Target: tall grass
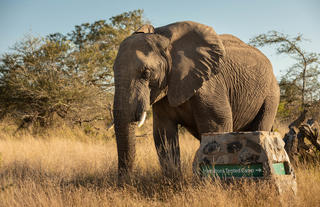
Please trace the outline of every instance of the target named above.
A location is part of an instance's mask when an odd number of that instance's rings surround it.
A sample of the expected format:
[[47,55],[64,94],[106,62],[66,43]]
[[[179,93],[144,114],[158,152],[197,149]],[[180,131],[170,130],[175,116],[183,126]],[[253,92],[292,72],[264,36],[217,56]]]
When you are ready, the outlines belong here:
[[192,163],[195,152],[200,143],[189,135],[182,136],[180,141],[181,149],[182,165],[184,176],[180,181],[174,183],[162,177],[159,166],[152,138],[147,136],[137,138],[137,156],[132,184],[122,187],[117,187],[117,160],[115,140],[110,133],[106,139],[98,139],[86,135],[79,129],[64,128],[53,130],[42,136],[33,136],[28,133],[12,135],[8,126],[1,125],[0,130],[0,151],[1,155],[0,168],[0,206],[131,206],[281,206],[320,206],[320,198],[318,194],[320,190],[320,166],[301,165],[297,167],[296,171],[298,182],[298,195],[294,198],[290,198],[286,195],[279,196],[274,189],[265,183],[244,183],[240,185],[224,185],[218,182],[200,182],[192,176]]

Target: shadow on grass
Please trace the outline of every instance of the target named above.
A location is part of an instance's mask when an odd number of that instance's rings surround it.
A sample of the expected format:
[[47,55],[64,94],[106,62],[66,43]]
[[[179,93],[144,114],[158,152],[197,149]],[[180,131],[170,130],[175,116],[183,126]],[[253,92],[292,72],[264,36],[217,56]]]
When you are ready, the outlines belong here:
[[151,172],[143,172],[135,171],[125,184],[119,185],[118,180],[117,170],[111,170],[104,174],[88,175],[79,175],[75,176],[70,179],[60,179],[60,185],[61,189],[70,190],[84,187],[85,188],[91,188],[100,191],[102,191],[106,189],[114,191],[123,191],[139,195],[144,198],[155,199],[162,201],[170,199],[173,196],[184,191],[187,187],[199,185],[201,184],[196,180],[198,179],[190,178],[170,179],[162,175],[162,173],[153,171]]

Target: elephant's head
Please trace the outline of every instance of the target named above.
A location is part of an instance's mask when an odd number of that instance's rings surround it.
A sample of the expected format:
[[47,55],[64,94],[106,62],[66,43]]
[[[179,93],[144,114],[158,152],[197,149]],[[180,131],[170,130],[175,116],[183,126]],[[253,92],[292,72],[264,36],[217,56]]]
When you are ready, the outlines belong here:
[[202,85],[210,76],[219,72],[219,60],[224,53],[224,48],[218,36],[211,27],[192,22],[180,22],[154,29],[152,25],[145,25],[121,43],[114,66],[115,95],[114,100],[114,120],[118,151],[119,175],[123,175],[131,171],[135,153],[135,128],[138,122],[142,123],[145,117],[145,113],[151,105],[167,95],[170,106],[176,107],[188,100]]

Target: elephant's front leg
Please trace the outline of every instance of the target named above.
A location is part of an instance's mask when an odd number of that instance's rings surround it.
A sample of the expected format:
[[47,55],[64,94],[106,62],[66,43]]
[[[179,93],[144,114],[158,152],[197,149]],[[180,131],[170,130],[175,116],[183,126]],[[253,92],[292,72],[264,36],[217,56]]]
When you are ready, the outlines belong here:
[[153,127],[154,141],[162,171],[163,171],[164,175],[170,178],[176,178],[181,175],[180,160],[180,151],[178,133],[178,124],[174,121],[169,118],[167,113],[162,110],[161,107],[153,106]]

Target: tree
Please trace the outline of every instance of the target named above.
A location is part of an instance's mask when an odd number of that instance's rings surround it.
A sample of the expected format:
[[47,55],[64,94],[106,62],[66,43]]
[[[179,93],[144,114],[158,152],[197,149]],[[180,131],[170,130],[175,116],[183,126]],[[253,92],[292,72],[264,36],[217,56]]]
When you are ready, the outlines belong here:
[[300,91],[299,87],[293,82],[286,80],[288,79],[282,78],[279,84],[280,88],[280,101],[278,109],[278,117],[283,118],[287,118],[291,119],[297,116],[298,114],[294,112],[299,112],[299,110],[296,110],[297,106],[301,106],[300,103],[301,100]]
[[19,43],[13,48],[15,52],[11,54],[5,54],[2,60],[3,64],[0,66],[1,78],[1,83],[0,105],[4,115],[8,114],[21,120],[22,124],[35,122],[42,127],[49,126],[52,122],[55,114],[63,118],[69,117],[75,122],[81,109],[87,107],[87,110],[97,109],[98,105],[97,103],[101,103],[101,94],[96,86],[88,84],[82,80],[85,79],[82,74],[75,74],[72,67],[68,67],[66,63],[68,60],[70,47],[68,42],[54,42],[49,40],[31,37],[28,37],[26,40]]
[[296,63],[289,68],[287,72],[282,78],[280,83],[281,93],[281,101],[287,103],[293,103],[300,108],[300,111],[303,111],[309,106],[315,105],[320,99],[319,92],[320,94],[320,87],[319,80],[320,70],[319,66],[320,62],[320,54],[312,52],[308,52],[303,49],[300,45],[304,40],[301,33],[294,37],[275,31],[271,31],[265,34],[261,34],[249,40],[249,44],[258,47],[269,45],[276,45],[277,54],[285,54],[291,57],[296,60]]
[[71,121],[73,123],[80,123],[99,119],[111,119],[107,109],[110,109],[113,86],[113,73],[112,68],[118,47],[122,40],[131,34],[145,22],[142,17],[143,10],[134,10],[136,11],[127,12],[111,18],[109,24],[104,20],[97,21],[91,24],[86,23],[76,27],[71,33],[64,35],[59,33],[51,34],[44,38],[37,38],[30,36],[19,42],[12,48],[12,52],[3,54],[0,60],[0,118],[8,115],[21,121],[22,125],[27,122],[34,123],[42,127],[50,126],[53,122],[56,115],[62,119]]

